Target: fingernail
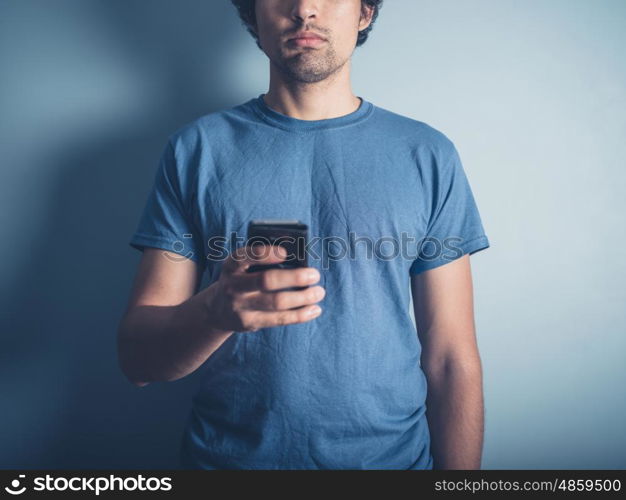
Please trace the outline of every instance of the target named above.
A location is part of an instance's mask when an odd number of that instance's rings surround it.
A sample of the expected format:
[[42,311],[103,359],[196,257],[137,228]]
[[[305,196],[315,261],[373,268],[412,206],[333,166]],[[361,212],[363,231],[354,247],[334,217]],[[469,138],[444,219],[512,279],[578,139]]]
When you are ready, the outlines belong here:
[[317,315],[321,313],[321,307],[317,306],[315,306],[311,308],[308,313],[309,316],[313,316]]
[[319,278],[319,274],[316,270],[312,270],[308,272],[306,276],[308,281],[318,280]]

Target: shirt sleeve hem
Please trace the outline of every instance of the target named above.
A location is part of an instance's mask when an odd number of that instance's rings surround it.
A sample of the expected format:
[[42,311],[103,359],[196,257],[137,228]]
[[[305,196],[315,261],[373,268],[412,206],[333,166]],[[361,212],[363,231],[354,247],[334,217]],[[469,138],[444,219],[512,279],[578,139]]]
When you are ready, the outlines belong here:
[[175,240],[164,237],[140,234],[135,234],[128,243],[133,248],[142,251],[147,247],[160,249],[180,255],[197,263],[202,264],[200,257],[198,253],[184,246],[180,240]]
[[466,241],[463,244],[456,246],[461,250],[461,254],[453,258],[445,257],[443,256],[433,260],[418,260],[414,261],[410,268],[409,273],[411,275],[416,275],[428,270],[436,268],[451,262],[467,254],[471,255],[477,252],[490,247],[490,243],[486,235],[482,235]]

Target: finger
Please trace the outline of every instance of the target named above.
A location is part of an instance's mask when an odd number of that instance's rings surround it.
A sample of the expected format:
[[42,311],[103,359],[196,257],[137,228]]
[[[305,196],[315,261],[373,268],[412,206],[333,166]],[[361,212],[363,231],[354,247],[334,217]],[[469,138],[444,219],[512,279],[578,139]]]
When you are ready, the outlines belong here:
[[248,268],[253,265],[264,265],[281,263],[287,258],[288,254],[285,248],[280,245],[272,245],[256,243],[255,244],[244,246],[245,257],[242,261],[238,271],[248,271]]
[[322,312],[322,308],[316,304],[315,305],[305,306],[300,308],[282,311],[271,312],[265,311],[259,311],[255,313],[255,325],[257,325],[257,329],[306,322],[318,317]]
[[299,286],[306,287],[314,284],[318,282],[320,278],[319,271],[311,267],[309,268],[285,269],[273,269],[258,271],[250,273],[234,273],[229,276],[229,284],[232,290],[240,293],[261,291],[264,292],[273,292],[294,286]]
[[228,255],[223,264],[222,269],[222,274],[229,274],[235,272],[238,268],[245,251],[244,247],[238,247]]
[[263,277],[262,276],[263,272],[248,273],[234,273],[229,276],[229,288],[236,293],[257,292],[261,291]]
[[245,309],[269,311],[281,311],[314,304],[323,299],[325,295],[324,287],[316,286],[300,291],[259,292],[244,295],[241,299],[241,307]]
[[270,269],[249,274],[260,274],[259,281],[259,290],[264,291],[277,291],[285,288],[309,286],[316,283],[320,280],[320,274],[318,270],[313,267],[301,267],[303,268],[285,269]]
[[223,266],[223,271],[230,273],[244,272],[251,264],[270,264],[282,262],[288,255],[286,250],[281,245],[267,245],[256,244],[254,245],[248,245],[236,248],[227,258]]

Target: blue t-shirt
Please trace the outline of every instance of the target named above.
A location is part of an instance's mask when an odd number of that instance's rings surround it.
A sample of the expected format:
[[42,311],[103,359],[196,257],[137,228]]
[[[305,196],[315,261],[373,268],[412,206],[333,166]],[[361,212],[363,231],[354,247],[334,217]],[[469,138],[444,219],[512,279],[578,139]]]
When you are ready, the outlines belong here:
[[196,261],[207,274],[209,284],[218,279],[225,254],[243,243],[251,219],[297,219],[309,225],[311,242],[308,264],[319,269],[326,296],[320,303],[323,313],[309,322],[232,334],[204,364],[201,384],[195,395],[180,449],[183,468],[306,469],[433,469],[426,409],[427,382],[420,365],[421,346],[410,313],[410,276],[489,247],[476,204],[454,144],[444,134],[425,123],[385,110],[362,98],[358,110],[336,118],[309,121],[290,117],[267,107],[262,94],[242,104],[201,116],[171,134],[162,154],[149,198],[130,244],[136,248],[153,247],[168,250]]

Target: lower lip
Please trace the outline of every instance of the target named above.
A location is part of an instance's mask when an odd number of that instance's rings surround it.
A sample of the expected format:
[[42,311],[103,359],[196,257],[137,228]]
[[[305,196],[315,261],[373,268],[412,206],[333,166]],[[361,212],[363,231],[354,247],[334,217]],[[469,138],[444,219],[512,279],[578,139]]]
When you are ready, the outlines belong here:
[[293,39],[289,40],[290,43],[297,46],[316,46],[321,44],[325,42],[326,41],[320,38],[295,38],[297,39]]

